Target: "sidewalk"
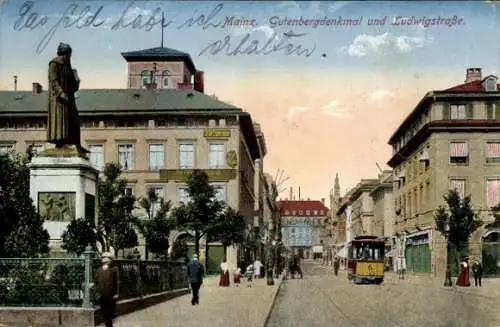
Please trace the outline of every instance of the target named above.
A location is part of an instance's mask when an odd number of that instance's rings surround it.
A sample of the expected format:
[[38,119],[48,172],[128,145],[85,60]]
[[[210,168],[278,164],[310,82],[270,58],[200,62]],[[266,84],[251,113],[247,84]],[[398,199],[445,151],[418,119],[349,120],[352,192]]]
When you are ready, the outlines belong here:
[[[218,286],[219,276],[210,276],[205,279],[200,291],[200,304],[196,306],[191,305],[191,294],[185,295],[127,315],[116,317],[114,327],[155,327],[159,326],[178,327],[219,327],[223,326],[240,327],[263,327],[267,316],[278,290],[282,279],[274,279],[275,286],[266,286],[266,279],[254,280],[250,289],[244,280],[239,287],[232,286],[224,288]],[[101,324],[99,327],[105,326]]]
[[459,287],[455,286],[456,278],[452,278],[453,286],[451,287],[443,287],[445,276],[437,277],[429,273],[407,273],[404,280],[399,279],[398,275],[393,272],[386,272],[384,283],[397,284],[407,284],[419,286],[425,286],[438,288],[442,288],[443,290],[468,294],[490,298],[498,299],[500,296],[500,278],[482,278],[482,287],[474,287],[474,278],[470,278],[471,286],[469,287]]

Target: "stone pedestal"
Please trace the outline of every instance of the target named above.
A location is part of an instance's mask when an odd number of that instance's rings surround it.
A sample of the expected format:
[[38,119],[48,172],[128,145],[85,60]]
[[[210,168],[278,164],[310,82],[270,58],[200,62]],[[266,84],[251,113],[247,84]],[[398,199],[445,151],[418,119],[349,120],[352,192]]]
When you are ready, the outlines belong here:
[[96,220],[97,214],[97,193],[98,171],[90,163],[88,159],[77,156],[46,156],[42,155],[34,158],[30,164],[30,195],[39,212],[45,219],[44,228],[49,232],[52,246],[56,246],[60,242],[62,234],[71,220],[76,218],[91,217]]

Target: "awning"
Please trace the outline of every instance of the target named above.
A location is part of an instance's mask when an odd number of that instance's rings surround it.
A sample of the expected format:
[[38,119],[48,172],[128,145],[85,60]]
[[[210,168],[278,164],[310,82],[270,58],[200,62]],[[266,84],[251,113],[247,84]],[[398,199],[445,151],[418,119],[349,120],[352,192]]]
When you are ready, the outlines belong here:
[[337,256],[341,258],[347,258],[347,252],[345,247],[343,248],[338,252],[337,252],[336,256]]

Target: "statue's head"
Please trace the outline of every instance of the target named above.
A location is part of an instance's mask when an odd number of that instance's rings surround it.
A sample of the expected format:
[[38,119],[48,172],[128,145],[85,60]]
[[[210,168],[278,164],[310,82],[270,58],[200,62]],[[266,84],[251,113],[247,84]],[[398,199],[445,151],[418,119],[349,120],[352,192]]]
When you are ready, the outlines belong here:
[[57,55],[60,56],[71,56],[72,53],[72,49],[69,44],[63,43],[59,43],[59,45],[57,49]]

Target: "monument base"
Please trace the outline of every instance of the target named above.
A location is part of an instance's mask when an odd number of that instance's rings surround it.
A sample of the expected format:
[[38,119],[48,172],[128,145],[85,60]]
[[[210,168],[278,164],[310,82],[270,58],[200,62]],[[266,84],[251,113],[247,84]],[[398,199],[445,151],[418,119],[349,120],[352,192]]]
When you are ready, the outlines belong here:
[[76,153],[70,155],[73,150],[70,148],[64,149],[49,149],[41,153],[40,156],[34,157],[29,165],[30,171],[30,195],[38,211],[45,219],[44,228],[49,232],[52,246],[57,247],[60,243],[61,237],[69,222],[76,218],[91,218],[95,220],[97,216],[97,195],[98,171],[94,168],[86,157]]

